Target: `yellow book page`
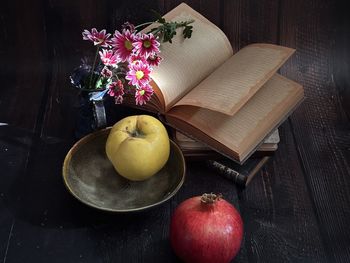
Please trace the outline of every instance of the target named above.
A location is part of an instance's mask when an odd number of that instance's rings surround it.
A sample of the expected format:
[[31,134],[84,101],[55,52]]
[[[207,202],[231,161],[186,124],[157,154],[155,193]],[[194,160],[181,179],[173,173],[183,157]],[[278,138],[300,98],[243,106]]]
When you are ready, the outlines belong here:
[[[173,108],[168,114],[189,124],[197,130],[199,130],[225,147],[236,153],[240,160],[244,159],[285,117],[303,98],[303,88],[298,84],[277,74],[276,74],[233,116],[228,115],[202,108],[185,106]],[[209,145],[215,149],[217,145]],[[196,134],[192,132],[194,139]]]
[[[163,59],[160,65],[151,74],[152,79],[157,85],[163,94],[165,105],[167,110],[194,87],[218,67],[233,54],[232,48],[225,34],[216,26],[197,12],[185,4],[181,4],[163,17],[167,20],[178,21],[196,20],[192,25],[193,31],[191,39],[184,39],[182,33],[182,29],[178,29],[176,34],[171,43],[161,43],[161,51],[160,55]],[[151,25],[143,31],[146,31],[156,26]]]
[[290,56],[295,50],[285,47],[268,44],[253,44],[242,49],[234,55],[181,99],[175,106],[184,105],[189,105],[201,107],[220,112],[225,114],[232,115],[238,111],[263,85],[281,66]]

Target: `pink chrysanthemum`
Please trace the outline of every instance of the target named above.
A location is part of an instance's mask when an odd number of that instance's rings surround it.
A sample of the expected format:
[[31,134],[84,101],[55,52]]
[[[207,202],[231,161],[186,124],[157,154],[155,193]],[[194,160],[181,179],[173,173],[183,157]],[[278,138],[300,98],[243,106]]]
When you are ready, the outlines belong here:
[[151,55],[147,58],[147,62],[151,67],[155,67],[159,66],[160,63],[162,59],[160,56],[156,55]]
[[122,84],[121,80],[117,80],[116,82],[113,82],[109,84],[107,93],[112,97],[114,97],[116,105],[117,104],[121,104],[123,101],[124,89],[123,82]]
[[106,34],[106,30],[105,29],[98,32],[96,28],[92,28],[91,32],[87,30],[85,30],[82,32],[83,40],[89,40],[93,42],[95,44],[93,45],[98,45],[102,47],[109,47],[110,42],[109,37],[112,35],[110,34]]
[[138,63],[130,64],[129,67],[130,69],[125,78],[128,80],[129,80],[129,85],[140,87],[144,86],[149,83],[150,79],[149,73],[150,75],[151,71],[151,70],[148,64],[140,62]]
[[131,54],[128,60],[129,64],[129,66],[133,64],[140,63],[148,64],[146,63],[148,63],[146,59],[143,57],[136,54]]
[[117,54],[116,54],[111,50],[109,50],[103,49],[101,53],[101,51],[99,52],[101,60],[102,61],[104,65],[109,66],[116,66],[116,65],[119,61]]
[[130,30],[126,30],[121,33],[120,32],[116,30],[114,34],[114,36],[111,40],[111,45],[114,49],[115,51],[123,62],[127,61],[127,60],[132,53],[134,48],[133,45],[137,38],[137,36],[129,31]]
[[160,44],[152,33],[148,34],[144,34],[138,39],[133,44],[136,50],[137,51],[135,52],[141,56],[148,58],[149,55],[154,54],[160,52],[159,48]]
[[147,103],[145,102],[148,102],[153,94],[153,90],[151,86],[148,84],[140,88],[137,88],[135,93],[135,97],[136,105],[142,105]]

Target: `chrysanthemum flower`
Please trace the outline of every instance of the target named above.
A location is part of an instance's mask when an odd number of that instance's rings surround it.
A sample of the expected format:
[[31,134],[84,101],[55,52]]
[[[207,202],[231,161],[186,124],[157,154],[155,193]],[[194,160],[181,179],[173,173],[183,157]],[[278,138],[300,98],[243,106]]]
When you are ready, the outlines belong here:
[[147,103],[145,102],[148,102],[153,94],[153,90],[151,86],[148,84],[144,86],[136,89],[135,96],[136,105],[142,105]]
[[110,42],[109,37],[112,35],[110,34],[106,34],[106,30],[105,29],[98,32],[96,28],[92,28],[91,32],[87,30],[85,30],[82,32],[83,40],[89,40],[93,42],[95,44],[93,45],[98,45],[102,47],[109,47]]
[[131,55],[133,51],[133,43],[136,41],[137,37],[136,35],[132,33],[128,30],[126,30],[121,33],[117,30],[116,30],[112,39],[111,40],[111,45],[120,58],[122,62],[125,62]]
[[130,65],[138,63],[143,63],[147,64],[148,63],[146,59],[143,57],[139,55],[135,54],[131,54],[128,60],[129,64]]
[[133,44],[136,50],[136,53],[147,58],[148,58],[149,55],[154,54],[160,52],[159,48],[160,44],[152,33],[148,34],[144,34],[137,40]]
[[125,78],[125,79],[129,80],[129,85],[137,86],[140,87],[144,86],[149,83],[150,79],[149,73],[150,75],[151,71],[151,70],[148,64],[140,62],[138,63],[130,64],[129,67],[130,69]]
[[99,52],[101,60],[102,61],[104,65],[109,66],[116,66],[118,62],[119,64],[119,59],[117,55],[111,50],[109,50],[103,49],[101,53],[101,51]]
[[159,66],[160,63],[162,59],[160,56],[156,55],[151,55],[147,58],[147,62],[151,67],[155,67]]
[[108,85],[108,89],[107,93],[111,96],[114,97],[116,105],[117,104],[121,104],[123,101],[124,89],[123,83],[120,81],[122,80],[118,80],[113,82]]

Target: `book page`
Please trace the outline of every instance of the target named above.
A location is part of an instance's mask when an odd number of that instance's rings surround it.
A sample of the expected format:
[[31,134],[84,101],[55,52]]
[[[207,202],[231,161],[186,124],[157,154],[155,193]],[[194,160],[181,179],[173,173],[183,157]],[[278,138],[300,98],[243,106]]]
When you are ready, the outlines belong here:
[[[167,119],[170,124],[189,134],[198,140],[207,144],[213,148],[226,154],[240,161],[244,160],[262,141],[292,110],[303,98],[303,89],[300,85],[277,74],[276,74],[233,116],[228,115],[202,108],[190,106],[185,106],[175,107],[169,111]],[[181,124],[176,119],[184,121]]]
[[[189,91],[230,57],[233,53],[232,48],[227,38],[221,30],[208,20],[185,4],[181,4],[163,17],[167,20],[178,21],[196,20],[192,25],[193,31],[191,39],[184,39],[182,33],[182,28],[178,29],[176,34],[171,43],[162,43],[160,47],[161,51],[160,55],[163,59],[160,65],[151,74],[152,79],[157,85],[163,94],[166,108],[167,110]],[[156,26],[151,25],[143,31],[146,31]]]
[[253,44],[242,49],[229,59],[209,76],[180,100],[176,105],[191,105],[209,109],[227,114],[232,115],[240,109],[263,85],[280,67],[290,56],[295,50],[285,47],[268,44]]

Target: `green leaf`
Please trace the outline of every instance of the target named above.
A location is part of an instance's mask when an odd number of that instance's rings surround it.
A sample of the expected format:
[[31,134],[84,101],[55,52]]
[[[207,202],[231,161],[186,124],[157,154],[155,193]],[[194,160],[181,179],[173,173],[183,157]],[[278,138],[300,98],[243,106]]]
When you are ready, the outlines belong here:
[[99,78],[96,83],[95,86],[96,89],[98,89],[102,88],[103,82],[102,78]]
[[191,38],[193,30],[192,31],[193,27],[194,26],[187,26],[189,25],[185,26],[184,31],[183,29],[183,34],[184,38]]
[[151,11],[155,16],[157,20],[156,21],[162,24],[166,23],[166,20],[156,11],[152,9],[151,10]]
[[99,77],[97,81],[96,80],[95,88],[98,89],[106,88],[106,86],[112,82],[112,79],[111,78]]
[[185,39],[186,38],[190,38],[192,34],[193,30],[192,31],[193,27],[188,24],[190,24],[194,22],[194,20],[175,22],[170,21],[168,22],[163,18],[157,12],[153,10],[153,12],[158,18],[158,22],[162,24],[157,27],[152,29],[147,33],[153,33],[161,39],[161,42],[167,42],[172,43],[172,38],[177,34],[176,29],[179,28],[183,28],[183,32],[182,33]]

